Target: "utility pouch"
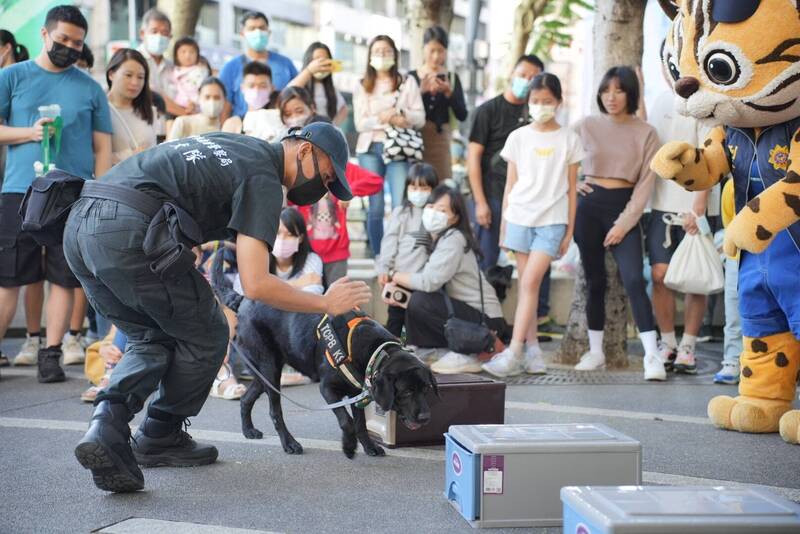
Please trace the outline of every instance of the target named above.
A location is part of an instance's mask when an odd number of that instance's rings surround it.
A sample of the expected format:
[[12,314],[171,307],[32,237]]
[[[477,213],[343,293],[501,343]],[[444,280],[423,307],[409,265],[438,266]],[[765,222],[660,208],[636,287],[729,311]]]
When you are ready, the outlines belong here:
[[192,248],[199,245],[202,241],[202,233],[196,222],[189,213],[173,203],[167,202],[160,208],[151,221],[143,241],[143,251],[150,261],[150,269],[161,278],[166,280],[182,275],[194,267],[196,258]]
[[45,175],[36,178],[28,189],[21,204],[19,212],[22,219],[21,228],[28,233],[42,246],[53,246],[61,244],[67,217],[72,206],[79,198],[85,182],[83,179],[60,170],[53,170]]

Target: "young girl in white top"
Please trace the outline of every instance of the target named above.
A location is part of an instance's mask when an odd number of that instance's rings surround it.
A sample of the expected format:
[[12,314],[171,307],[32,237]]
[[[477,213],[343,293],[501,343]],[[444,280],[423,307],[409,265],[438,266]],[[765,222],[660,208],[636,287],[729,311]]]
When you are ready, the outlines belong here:
[[[359,133],[356,149],[360,166],[383,177],[389,188],[393,209],[401,205],[409,161],[384,161],[383,156],[383,145],[388,127],[421,129],[425,122],[425,112],[419,87],[414,77],[400,75],[398,68],[399,52],[393,40],[385,35],[378,35],[369,44],[369,61],[364,78],[354,88],[353,99],[355,128]],[[369,244],[374,254],[378,256],[383,235],[384,195],[382,191],[370,196],[367,220],[367,229]]]
[[584,156],[579,136],[570,129],[562,127],[555,119],[556,111],[563,99],[559,79],[551,73],[541,73],[532,80],[529,102],[531,125],[515,130],[509,136],[500,155],[508,162],[507,181],[504,195],[500,245],[515,254],[519,276],[519,295],[511,344],[482,367],[486,372],[499,377],[515,376],[525,371],[532,374],[541,374],[546,371],[537,337],[537,307],[540,284],[552,261],[566,252],[572,239],[577,201],[576,183],[579,163]]
[[106,78],[109,89],[108,96],[113,129],[112,138],[112,164],[116,164],[131,156],[155,145],[156,141],[155,113],[148,82],[149,72],[147,61],[138,51],[131,49],[120,49],[112,57],[106,69]]

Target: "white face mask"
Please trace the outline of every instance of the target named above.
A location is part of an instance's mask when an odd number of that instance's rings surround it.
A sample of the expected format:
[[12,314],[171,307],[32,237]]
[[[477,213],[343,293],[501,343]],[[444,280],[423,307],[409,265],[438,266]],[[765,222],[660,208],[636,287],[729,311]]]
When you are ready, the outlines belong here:
[[375,56],[371,56],[370,61],[370,66],[379,71],[387,71],[391,69],[395,64],[394,58],[390,57]]
[[325,79],[331,75],[331,73],[329,72],[318,72],[313,74],[312,73],[313,78],[319,81],[321,81]]
[[220,100],[203,100],[199,102],[200,112],[205,116],[211,119],[215,119],[219,117],[221,113],[223,106],[223,102]]
[[446,214],[431,207],[426,207],[423,211],[422,222],[425,229],[432,234],[437,234],[445,230],[449,226],[448,222],[448,218]]
[[145,37],[145,48],[151,55],[160,56],[167,50],[171,39],[160,34],[147,34]]
[[529,107],[530,116],[537,124],[545,124],[554,118],[556,113],[556,106],[548,105],[531,104]]
[[310,113],[305,115],[296,116],[289,118],[287,118],[285,122],[286,126],[290,128],[301,127],[305,125],[311,117]]
[[407,196],[409,202],[414,206],[419,208],[424,207],[428,200],[430,196],[430,192],[424,191],[414,190],[416,191],[408,191]]

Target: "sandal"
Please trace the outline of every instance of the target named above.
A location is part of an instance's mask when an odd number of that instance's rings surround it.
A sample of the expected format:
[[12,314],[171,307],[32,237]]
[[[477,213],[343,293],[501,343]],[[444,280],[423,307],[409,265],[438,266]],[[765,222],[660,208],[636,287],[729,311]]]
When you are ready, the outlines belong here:
[[246,386],[237,382],[228,363],[224,363],[221,369],[225,371],[225,377],[220,377],[218,373],[214,380],[210,393],[210,397],[220,398],[226,400],[238,400],[247,390]]

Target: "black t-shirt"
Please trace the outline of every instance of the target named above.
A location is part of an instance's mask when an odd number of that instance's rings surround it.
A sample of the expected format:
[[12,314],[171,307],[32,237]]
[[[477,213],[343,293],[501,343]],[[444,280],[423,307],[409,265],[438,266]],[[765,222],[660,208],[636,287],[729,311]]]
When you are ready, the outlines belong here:
[[202,229],[204,241],[227,238],[238,232],[265,242],[272,248],[278,229],[283,200],[281,181],[284,170],[283,150],[281,144],[271,144],[256,138],[232,133],[210,133],[168,142],[124,160],[102,177],[102,181],[135,188],[175,202],[192,215]]
[[485,149],[482,156],[481,165],[484,193],[487,198],[503,199],[506,180],[507,164],[499,155],[510,133],[529,122],[528,106],[526,102],[519,105],[510,104],[502,94],[484,103],[475,110],[474,119],[468,141],[483,145]]

